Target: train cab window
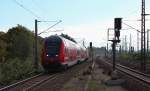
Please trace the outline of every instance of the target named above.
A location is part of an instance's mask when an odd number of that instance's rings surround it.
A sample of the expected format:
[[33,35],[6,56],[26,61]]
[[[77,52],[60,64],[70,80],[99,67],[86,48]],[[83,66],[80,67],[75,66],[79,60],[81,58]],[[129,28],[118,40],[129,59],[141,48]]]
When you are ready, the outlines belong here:
[[61,43],[61,39],[60,38],[56,36],[53,36],[45,40],[45,49],[48,56],[54,56],[59,54],[60,50]]

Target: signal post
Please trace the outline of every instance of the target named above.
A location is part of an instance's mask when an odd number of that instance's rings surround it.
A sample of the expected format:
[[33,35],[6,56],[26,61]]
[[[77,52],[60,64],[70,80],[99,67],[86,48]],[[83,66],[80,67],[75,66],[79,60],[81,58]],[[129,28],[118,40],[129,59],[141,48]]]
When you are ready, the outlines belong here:
[[122,25],[122,18],[115,18],[114,21],[114,36],[113,40],[107,40],[112,42],[112,44],[113,58],[113,71],[115,71],[116,67],[116,44],[120,42],[120,38],[119,40],[120,35],[120,31],[122,27],[121,23]]

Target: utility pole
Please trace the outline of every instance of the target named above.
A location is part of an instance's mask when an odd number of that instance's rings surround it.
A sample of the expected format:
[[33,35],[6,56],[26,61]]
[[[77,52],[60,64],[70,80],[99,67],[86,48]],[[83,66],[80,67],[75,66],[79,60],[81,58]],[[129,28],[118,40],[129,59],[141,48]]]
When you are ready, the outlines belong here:
[[38,36],[37,37],[38,33],[37,35],[38,31],[37,24],[38,22],[36,18],[35,23],[35,46],[34,44],[35,48],[35,58],[34,65],[35,69],[38,69],[38,61],[39,63],[38,58],[38,42],[37,44],[38,40],[37,38]]
[[122,42],[122,50],[123,54],[125,50],[125,44],[124,46],[125,42],[125,39],[123,37]]
[[109,52],[108,47],[108,43],[107,41],[107,45],[106,49],[107,53],[106,56],[108,57]]
[[149,32],[150,30],[148,28],[147,33],[147,56],[150,56],[148,55],[149,51]]
[[85,44],[85,40],[83,40],[83,47],[87,48],[86,47]]
[[132,42],[132,37],[130,33],[130,40],[129,49],[129,53],[131,53],[131,52],[132,48],[131,50]]
[[92,42],[90,42],[90,55],[92,62],[92,66],[91,66],[93,70],[95,64],[94,59],[93,60],[94,54],[93,49]]
[[142,57],[141,64],[141,70],[145,71],[145,63],[146,59],[145,56],[146,58],[145,51],[145,0],[142,0],[142,4],[141,11],[142,11],[141,16],[141,59]]
[[113,72],[115,70],[116,60],[116,45],[115,40],[112,45],[113,57]]
[[108,28],[107,31],[107,57],[109,53],[109,47],[108,49],[109,43],[108,45],[109,37],[110,30],[114,30],[114,28]]
[[105,46],[105,57],[107,57],[107,48]]
[[[137,53],[139,50],[139,33],[140,33],[142,32],[133,27],[125,23],[122,24],[124,24],[132,29],[136,30],[137,32]],[[148,14],[147,13],[147,15],[148,15]]]
[[90,56],[93,63],[93,49],[92,42],[90,42]]
[[127,36],[125,34],[125,53],[127,53]]
[[107,34],[107,55],[108,57],[108,52],[109,52],[108,48],[108,44],[109,36],[109,29],[108,27]]
[[137,32],[137,52],[139,52],[139,32]]
[[122,52],[122,46],[120,44],[119,51],[120,55]]

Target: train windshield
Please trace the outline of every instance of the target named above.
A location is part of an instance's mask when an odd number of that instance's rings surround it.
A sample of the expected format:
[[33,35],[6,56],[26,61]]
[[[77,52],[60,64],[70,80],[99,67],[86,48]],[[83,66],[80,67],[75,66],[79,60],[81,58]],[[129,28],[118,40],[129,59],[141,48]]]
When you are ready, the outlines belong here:
[[45,44],[46,54],[49,56],[55,56],[59,54],[60,50],[61,43],[61,39],[59,37],[55,36],[53,36],[49,37],[47,40],[46,38]]

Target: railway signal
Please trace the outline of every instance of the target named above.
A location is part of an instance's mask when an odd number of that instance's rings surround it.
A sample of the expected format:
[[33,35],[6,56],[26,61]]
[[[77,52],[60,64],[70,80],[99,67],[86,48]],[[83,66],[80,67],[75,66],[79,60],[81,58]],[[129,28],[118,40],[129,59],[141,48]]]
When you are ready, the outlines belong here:
[[115,26],[114,24],[115,28],[115,29],[120,30],[122,27],[122,18],[115,18],[115,22],[114,20],[115,24],[114,22]]
[[93,62],[93,51],[92,42],[90,42],[90,56],[92,59]]
[[120,42],[119,38],[120,36],[120,30],[122,27],[122,18],[115,18],[114,20],[114,24],[115,34],[115,38],[117,38],[118,42]]
[[94,54],[93,49],[92,42],[90,42],[90,55],[92,62],[91,68],[93,69],[95,64],[94,59],[93,60]]
[[115,71],[116,67],[115,68],[116,62],[116,44],[120,42],[120,38],[119,40],[120,35],[120,31],[122,27],[122,18],[115,18],[114,21],[114,36],[113,40],[108,40],[112,42],[112,46],[113,56],[113,71]]

